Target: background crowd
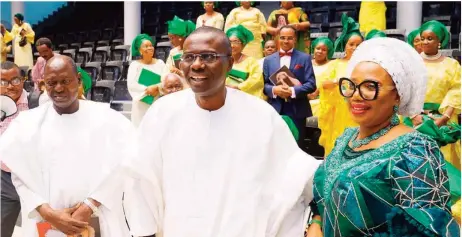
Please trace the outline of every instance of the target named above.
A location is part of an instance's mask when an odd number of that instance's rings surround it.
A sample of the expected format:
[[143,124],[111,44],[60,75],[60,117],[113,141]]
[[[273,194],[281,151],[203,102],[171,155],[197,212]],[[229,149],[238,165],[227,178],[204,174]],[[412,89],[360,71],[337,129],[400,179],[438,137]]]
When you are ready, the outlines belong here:
[[[236,7],[226,17],[216,10],[220,2],[203,2],[204,13],[194,22],[174,16],[166,23],[171,48],[165,61],[156,57],[156,40],[146,34],[140,34],[132,41],[130,53],[133,59],[127,71],[127,90],[131,98],[131,120],[135,128],[139,126],[146,112],[159,98],[189,88],[180,62],[195,62],[198,56],[202,62],[211,63],[218,57],[230,56],[234,62],[227,75],[226,86],[249,94],[268,103],[283,117],[301,148],[307,136],[306,119],[316,117],[321,134],[318,142],[324,149],[324,157],[328,162],[318,170],[315,182],[315,200],[312,204],[314,216],[310,226],[317,226],[306,230],[310,236],[316,236],[323,231],[325,236],[349,235],[380,229],[386,230],[386,226],[380,225],[385,217],[372,214],[370,203],[378,201],[373,195],[379,196],[392,189],[395,197],[385,196],[386,203],[392,202],[398,195],[403,209],[393,209],[383,203],[372,205],[394,215],[393,222],[410,221],[414,231],[433,226],[434,235],[444,235],[455,230],[451,218],[460,224],[460,157],[461,69],[459,61],[441,54],[441,50],[449,47],[450,33],[443,23],[434,20],[425,22],[417,29],[407,34],[406,44],[392,40],[374,44],[376,38],[385,38],[386,8],[383,2],[362,2],[359,23],[344,13],[341,18],[342,31],[334,42],[328,37],[310,38],[310,24],[307,14],[293,2],[285,1],[267,17],[251,2],[236,2]],[[21,14],[15,14],[15,23],[10,30],[1,25],[1,62],[6,62],[6,54],[13,53],[15,65],[30,68],[34,88],[29,94],[24,89],[25,75],[21,75],[21,80],[5,81],[2,73],[2,93],[11,97],[23,111],[48,102],[43,78],[46,63],[58,53],[53,51],[51,40],[46,38],[35,39],[34,31]],[[224,31],[231,45],[231,55],[204,54],[198,55],[184,52],[184,42],[189,35],[202,26],[210,26]],[[351,204],[346,210],[335,206],[334,200],[324,197],[333,189],[338,190],[333,193],[349,204],[352,200],[342,196],[341,189],[346,186],[370,191],[354,197],[362,200],[358,206]],[[376,62],[390,76],[374,83],[360,79],[367,69],[355,73],[355,66],[365,61]],[[423,190],[438,188],[443,197],[439,200],[425,192],[407,193],[406,188],[412,186],[407,179],[413,172],[418,173],[425,182],[419,187]],[[404,180],[396,187],[354,183],[352,172],[359,172],[361,166],[366,177],[378,180]],[[92,72],[77,68],[83,82],[79,89],[79,98],[84,100],[91,92],[96,83],[91,77]],[[444,232],[443,227],[405,208],[416,208],[441,217],[450,228]],[[434,164],[400,161],[403,154],[417,157],[427,152],[434,153],[431,157],[436,159]],[[366,223],[360,223],[348,214],[341,220],[332,220],[339,210],[344,213],[362,213]],[[361,129],[370,126],[370,121],[387,124],[364,135]],[[373,105],[364,104],[356,108],[352,104],[357,94],[366,101],[375,101]],[[12,197],[11,216],[19,214],[19,197]],[[0,127],[2,134],[16,115],[1,122]],[[370,113],[368,122],[357,118],[355,114]],[[422,63],[420,67],[404,62],[407,57]],[[333,182],[331,174],[344,177],[344,182]],[[393,44],[407,53],[393,54]],[[33,46],[40,56],[33,66]],[[382,92],[386,86],[394,87],[393,92]],[[378,50],[389,58],[383,58],[376,53],[367,53]],[[7,226],[5,235],[10,237],[13,229]],[[360,144],[345,145],[357,138]],[[10,172],[2,165],[2,186],[4,173]],[[382,175],[385,169],[394,177]],[[377,166],[364,165],[373,160]],[[412,127],[418,132],[405,133]],[[411,222],[408,215],[415,218],[417,223]],[[386,121],[378,121],[380,117],[387,118]],[[399,233],[406,234],[404,226]],[[406,198],[418,194],[419,198]],[[408,147],[399,146],[410,142]],[[361,44],[372,42],[361,48]],[[428,207],[421,203],[432,203]],[[415,49],[415,55],[408,48]],[[348,96],[348,89],[354,91]],[[349,163],[345,159],[356,160]]]

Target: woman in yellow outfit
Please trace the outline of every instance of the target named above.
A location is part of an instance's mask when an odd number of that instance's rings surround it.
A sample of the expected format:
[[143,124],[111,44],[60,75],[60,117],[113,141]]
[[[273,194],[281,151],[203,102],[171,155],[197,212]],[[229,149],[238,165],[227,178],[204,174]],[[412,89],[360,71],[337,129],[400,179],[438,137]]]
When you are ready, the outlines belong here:
[[[451,122],[458,123],[457,115],[461,113],[461,73],[461,66],[457,61],[451,58],[441,55],[440,48],[446,48],[449,40],[449,33],[444,25],[437,21],[429,21],[422,25],[420,29],[420,33],[422,40],[422,51],[421,56],[423,57],[427,70],[428,75],[427,88],[424,107],[424,111],[433,111],[433,118],[436,125],[440,127]],[[460,139],[459,141],[440,148],[446,160],[460,170],[461,169],[460,148]],[[422,115],[416,115],[412,117],[414,126],[422,122]]]
[[[449,126],[453,129],[459,129],[453,124],[458,122],[457,116],[461,113],[461,106],[460,102],[461,98],[461,66],[456,60],[443,56],[439,50],[448,46],[450,35],[443,23],[436,21],[428,21],[421,26],[417,35],[421,36],[420,46],[422,51],[421,54],[427,69],[428,76],[424,107],[422,113],[411,116],[412,125],[419,131],[426,133],[426,131],[431,131],[428,135],[432,136],[438,133],[436,126],[440,128],[439,133],[447,133]],[[450,137],[448,132],[445,136],[438,136],[434,139],[440,139],[447,140],[440,149],[447,163],[445,167],[447,171],[450,185],[452,204],[451,208],[452,214],[460,225],[461,220],[460,181],[461,160],[460,159],[460,139],[454,143]],[[408,43],[415,45],[413,39],[417,37],[411,32],[408,37]],[[409,118],[405,118],[405,123],[411,125]],[[431,129],[424,129],[427,128],[434,127]]]
[[319,88],[321,88],[323,82],[329,80],[331,75],[334,68],[331,61],[334,51],[334,45],[332,41],[327,37],[319,37],[313,41],[311,47],[312,57],[312,61],[313,69],[315,74],[317,90],[313,93],[309,94],[308,97],[309,98],[313,116],[318,117],[319,115]]
[[244,54],[259,59],[263,57],[263,48],[262,44],[263,40],[263,37],[266,33],[266,24],[264,16],[259,9],[252,7],[254,2],[244,1],[235,3],[239,6],[230,12],[226,18],[225,28],[224,31],[227,32],[231,28],[240,24],[253,33],[254,39],[247,44],[243,51]]
[[264,84],[262,68],[256,59],[245,54],[243,50],[247,43],[253,41],[253,33],[241,25],[229,28],[226,34],[231,43],[232,55],[234,62],[232,70],[230,71],[226,82],[229,87],[240,90],[265,100],[267,99],[263,93]]
[[[15,24],[13,26],[11,32],[14,38],[14,61],[16,65],[21,66],[28,66],[30,70],[33,66],[33,62],[32,45],[34,43],[35,33],[29,23],[24,22],[24,16],[18,13],[14,17]],[[25,36],[25,45],[21,46],[20,43]]]
[[13,40],[13,35],[9,32],[6,29],[1,23],[0,25],[0,53],[1,51],[0,58],[0,63],[6,61],[7,59],[7,54],[11,52],[11,46],[6,45],[11,41]]
[[366,34],[370,31],[374,29],[381,31],[386,29],[386,11],[387,9],[384,1],[362,1],[361,3],[359,15],[359,19],[360,31]]
[[319,140],[319,144],[324,147],[325,153],[325,157],[327,157],[333,148],[336,140],[344,131],[348,127],[354,127],[358,126],[352,119],[346,103],[344,99],[340,94],[338,87],[338,80],[346,75],[346,70],[348,62],[356,49],[363,40],[363,38],[359,30],[359,25],[350,17],[343,13],[342,18],[342,33],[335,42],[334,49],[337,52],[344,52],[345,54],[344,58],[335,60],[330,63],[333,68],[329,77],[329,80],[325,80],[319,88],[320,106],[319,110],[318,125],[321,130],[321,135]]
[[[275,10],[269,15],[267,22],[267,33],[272,36],[279,48],[278,42],[279,38],[279,31],[281,27],[287,24],[293,26],[297,31],[297,38],[295,48],[300,51],[309,54],[310,52],[310,45],[311,41],[310,36],[310,30],[309,32],[310,25],[307,14],[299,7],[295,7],[293,1],[281,1],[281,9]],[[280,19],[281,16],[287,15],[287,21]]]

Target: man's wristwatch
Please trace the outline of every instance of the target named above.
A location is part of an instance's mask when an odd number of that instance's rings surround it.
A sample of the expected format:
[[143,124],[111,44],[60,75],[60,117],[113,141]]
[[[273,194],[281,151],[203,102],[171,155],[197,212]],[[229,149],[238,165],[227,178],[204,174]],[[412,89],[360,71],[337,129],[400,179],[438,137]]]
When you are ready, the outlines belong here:
[[92,209],[93,213],[93,215],[97,216],[98,214],[99,209],[87,198],[88,199],[86,199],[82,202],[91,208],[89,209]]

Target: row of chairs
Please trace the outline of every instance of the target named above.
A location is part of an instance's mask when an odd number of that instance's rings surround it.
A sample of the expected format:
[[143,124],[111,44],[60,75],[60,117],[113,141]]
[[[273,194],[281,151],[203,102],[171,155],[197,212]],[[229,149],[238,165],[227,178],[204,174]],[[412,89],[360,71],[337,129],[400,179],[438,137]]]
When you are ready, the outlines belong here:
[[[98,44],[83,44],[81,48],[79,43],[70,43],[71,48],[66,48],[61,45],[54,48],[58,48],[54,52],[59,54],[66,55],[74,59],[76,63],[84,65],[91,62],[98,62],[103,63],[111,61],[117,61],[126,62],[132,60],[131,53],[131,46],[129,45],[117,44],[119,45],[114,44],[110,46],[107,45],[103,46],[98,46]],[[166,36],[162,38],[164,41],[157,43],[155,53],[156,51],[156,57],[165,61],[167,57],[170,50],[171,46],[170,42],[166,41],[169,38]],[[34,61],[40,56],[37,51],[34,55]]]

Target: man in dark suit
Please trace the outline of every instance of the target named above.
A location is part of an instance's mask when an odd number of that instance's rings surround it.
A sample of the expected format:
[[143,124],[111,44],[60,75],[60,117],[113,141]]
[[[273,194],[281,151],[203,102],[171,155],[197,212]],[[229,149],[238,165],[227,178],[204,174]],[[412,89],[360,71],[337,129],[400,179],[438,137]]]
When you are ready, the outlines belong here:
[[[296,38],[296,29],[291,26],[285,26],[280,29],[279,39],[280,47],[279,53],[275,53],[265,58],[263,65],[264,83],[265,81],[264,92],[269,98],[268,101],[276,110],[279,114],[288,116],[293,120],[299,131],[299,138],[298,143],[300,148],[306,135],[306,118],[312,116],[311,108],[307,98],[307,94],[312,93],[316,90],[315,76],[314,74],[310,55],[294,49]],[[279,78],[289,77],[292,81],[295,79],[301,83],[291,87],[284,85],[274,85],[268,78],[284,65],[294,74],[295,78],[290,78],[284,71],[278,74]]]

